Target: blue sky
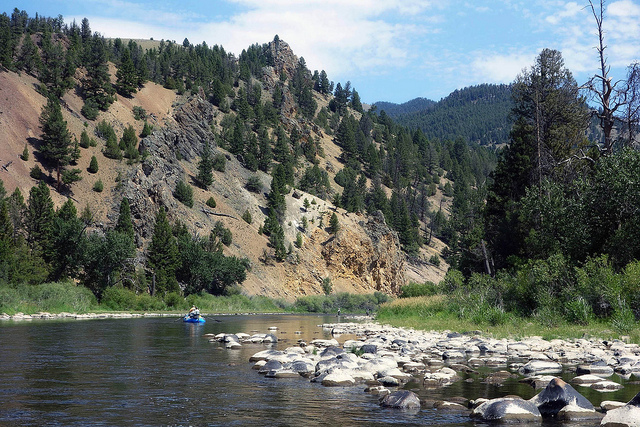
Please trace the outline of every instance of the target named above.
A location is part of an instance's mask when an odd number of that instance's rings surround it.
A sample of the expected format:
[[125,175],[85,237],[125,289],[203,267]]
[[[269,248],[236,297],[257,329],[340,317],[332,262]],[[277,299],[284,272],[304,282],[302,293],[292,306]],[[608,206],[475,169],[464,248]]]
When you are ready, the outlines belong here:
[[[309,0],[80,0],[21,0],[18,7],[31,15],[63,16],[66,23],[88,17],[92,29],[108,37],[166,39],[181,43],[185,37],[195,44],[205,41],[209,46],[217,44],[236,54],[253,43],[267,43],[276,34],[291,45],[296,55],[303,56],[310,70],[326,70],[331,80],[343,82],[350,80],[365,103],[379,101],[405,102],[418,96],[438,100],[456,89],[482,83],[511,83],[523,68],[532,65],[537,54],[545,47],[562,51],[566,66],[573,72],[578,83],[583,83],[598,70],[596,27],[587,0]],[[615,78],[623,77],[629,64],[640,59],[640,0],[608,0],[605,21],[608,60]],[[4,3],[0,10],[9,13],[17,6]]]

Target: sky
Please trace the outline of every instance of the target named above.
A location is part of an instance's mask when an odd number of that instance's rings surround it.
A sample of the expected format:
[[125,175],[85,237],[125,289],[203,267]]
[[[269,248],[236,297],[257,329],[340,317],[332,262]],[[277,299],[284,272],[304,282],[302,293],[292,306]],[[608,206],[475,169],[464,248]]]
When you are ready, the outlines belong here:
[[[582,84],[598,72],[597,29],[588,0],[567,1],[561,0],[173,0],[20,0],[18,8],[30,15],[63,16],[65,24],[88,18],[92,30],[109,37],[175,40],[180,44],[186,37],[193,44],[219,45],[237,55],[250,45],[267,43],[277,35],[289,44],[298,57],[303,56],[310,70],[325,70],[330,80],[344,84],[349,80],[365,103],[384,101],[400,103],[419,97],[439,100],[458,88],[485,83],[511,83],[524,68],[532,66],[538,53],[545,48],[558,49],[578,83]],[[608,61],[613,79],[624,78],[628,64],[640,60],[640,0],[607,0],[604,23]],[[0,11],[10,14],[15,6],[0,0]]]

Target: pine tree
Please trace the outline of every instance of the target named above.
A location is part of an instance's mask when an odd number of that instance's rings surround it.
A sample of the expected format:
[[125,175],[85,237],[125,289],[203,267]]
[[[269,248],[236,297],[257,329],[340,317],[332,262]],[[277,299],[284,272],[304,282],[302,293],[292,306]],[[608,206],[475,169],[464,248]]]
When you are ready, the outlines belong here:
[[57,188],[60,189],[61,177],[61,171],[63,167],[69,163],[71,152],[71,140],[66,121],[63,118],[59,102],[56,98],[50,97],[42,111],[40,118],[40,122],[42,130],[42,143],[40,150],[45,158],[55,165],[57,173]]
[[91,39],[87,44],[85,52],[87,74],[83,82],[83,86],[85,98],[85,105],[92,104],[100,110],[106,111],[114,100],[113,96],[114,90],[110,81],[110,75],[108,69],[106,44],[105,39],[96,34]]
[[125,48],[121,58],[121,63],[116,73],[117,82],[116,83],[116,88],[119,94],[129,98],[135,93],[137,92],[138,78],[135,66],[132,60],[130,52],[128,48]]
[[38,185],[31,188],[27,205],[25,220],[25,226],[27,234],[27,242],[32,250],[43,255],[46,259],[50,254],[52,243],[52,231],[55,213],[53,203],[48,186],[42,180]]
[[155,273],[155,288],[152,292],[163,292],[178,291],[178,286],[175,273],[179,263],[179,256],[177,243],[166,215],[164,208],[160,208],[156,216],[152,240],[148,250],[147,258],[149,267]]
[[196,177],[197,180],[204,189],[207,189],[213,182],[213,158],[210,145],[206,140],[204,148],[201,155],[201,158],[198,164],[198,173]]
[[96,156],[92,156],[88,170],[88,172],[93,173],[93,174],[97,173],[99,169],[98,162]]
[[330,216],[329,229],[330,233],[336,235],[339,230],[340,227],[338,218],[335,212]]
[[127,254],[130,256],[134,253],[135,249],[135,236],[132,219],[131,220],[130,204],[128,198],[123,197],[119,209],[119,214],[117,222],[114,230],[127,236],[130,243],[129,247],[130,249]]
[[37,71],[39,71],[42,64],[38,50],[35,44],[31,38],[30,34],[27,33],[24,39],[19,55],[18,59],[17,66],[22,69],[29,74],[35,75]]

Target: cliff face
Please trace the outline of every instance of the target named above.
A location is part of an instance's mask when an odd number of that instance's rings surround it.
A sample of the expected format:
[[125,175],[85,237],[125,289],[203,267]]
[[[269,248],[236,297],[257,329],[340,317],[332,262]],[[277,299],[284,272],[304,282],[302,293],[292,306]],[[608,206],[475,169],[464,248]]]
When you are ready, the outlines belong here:
[[[311,195],[297,190],[286,196],[287,208],[283,223],[287,242],[294,242],[299,232],[303,239],[302,247],[295,249],[286,261],[278,264],[270,255],[272,251],[265,236],[258,234],[258,228],[264,223],[270,179],[268,175],[258,172],[266,191],[260,194],[250,193],[243,186],[253,173],[243,168],[236,159],[217,147],[213,147],[214,153],[223,153],[228,157],[225,173],[215,172],[214,184],[206,191],[196,187],[193,179],[200,152],[206,141],[213,141],[210,124],[218,109],[196,95],[175,110],[172,120],[166,121],[165,126],[140,142],[140,149],[148,152],[145,161],[129,169],[121,184],[123,196],[129,198],[138,247],[144,249],[152,235],[155,214],[160,206],[165,206],[171,220],[181,220],[202,236],[208,235],[216,221],[221,221],[233,232],[233,244],[225,250],[225,254],[248,258],[251,264],[247,279],[242,286],[247,293],[290,299],[300,296],[323,293],[322,280],[329,277],[335,291],[359,293],[382,292],[395,295],[405,283],[405,257],[396,234],[387,226],[381,212],[369,217],[351,214]],[[195,208],[188,208],[174,199],[173,190],[179,179],[194,185]],[[340,229],[334,237],[326,230],[333,211],[339,217]],[[204,203],[211,195],[217,200],[216,209],[208,208]],[[252,224],[248,224],[240,218],[247,209],[253,217]],[[308,209],[304,207],[304,198],[315,201]],[[304,216],[307,222],[306,230],[302,228]]]

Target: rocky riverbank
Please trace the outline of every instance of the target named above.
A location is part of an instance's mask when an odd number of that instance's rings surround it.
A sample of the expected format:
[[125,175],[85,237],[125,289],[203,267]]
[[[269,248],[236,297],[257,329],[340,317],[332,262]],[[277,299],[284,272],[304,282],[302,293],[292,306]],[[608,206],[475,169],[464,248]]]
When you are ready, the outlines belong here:
[[13,315],[9,315],[5,313],[0,314],[0,321],[4,320],[21,321],[37,320],[58,319],[79,319],[77,320],[87,319],[127,318],[158,317],[179,317],[179,314],[171,313],[139,313],[117,312],[91,313],[83,313],[83,314],[64,312],[57,313],[41,312],[31,314],[27,314],[19,312]]
[[[341,344],[335,339],[298,340],[297,345],[278,350],[272,347],[277,339],[276,334],[220,334],[207,337],[212,341],[222,342],[229,351],[246,343],[268,343],[271,347],[254,354],[249,360],[257,372],[271,378],[303,377],[320,386],[335,387],[353,387],[354,394],[363,391],[379,397],[381,406],[420,411],[424,407],[466,412],[472,418],[487,421],[541,422],[550,418],[578,425],[640,426],[640,392],[629,402],[602,401],[597,408],[573,387],[588,387],[603,393],[624,387],[610,379],[615,372],[618,378],[640,379],[640,346],[617,340],[611,341],[588,339],[546,341],[539,337],[531,337],[523,340],[493,339],[479,335],[442,332],[428,332],[390,327],[368,322],[319,325],[333,335],[352,334],[357,337]],[[484,381],[494,384],[516,376],[541,392],[527,400],[514,395],[496,399],[468,399],[461,397],[444,401],[426,400],[404,385],[419,383],[423,389],[435,389],[448,386],[463,379],[463,374],[485,368],[491,368]],[[558,377],[563,371],[576,372],[569,384]],[[640,382],[628,381],[627,386],[640,388]]]

